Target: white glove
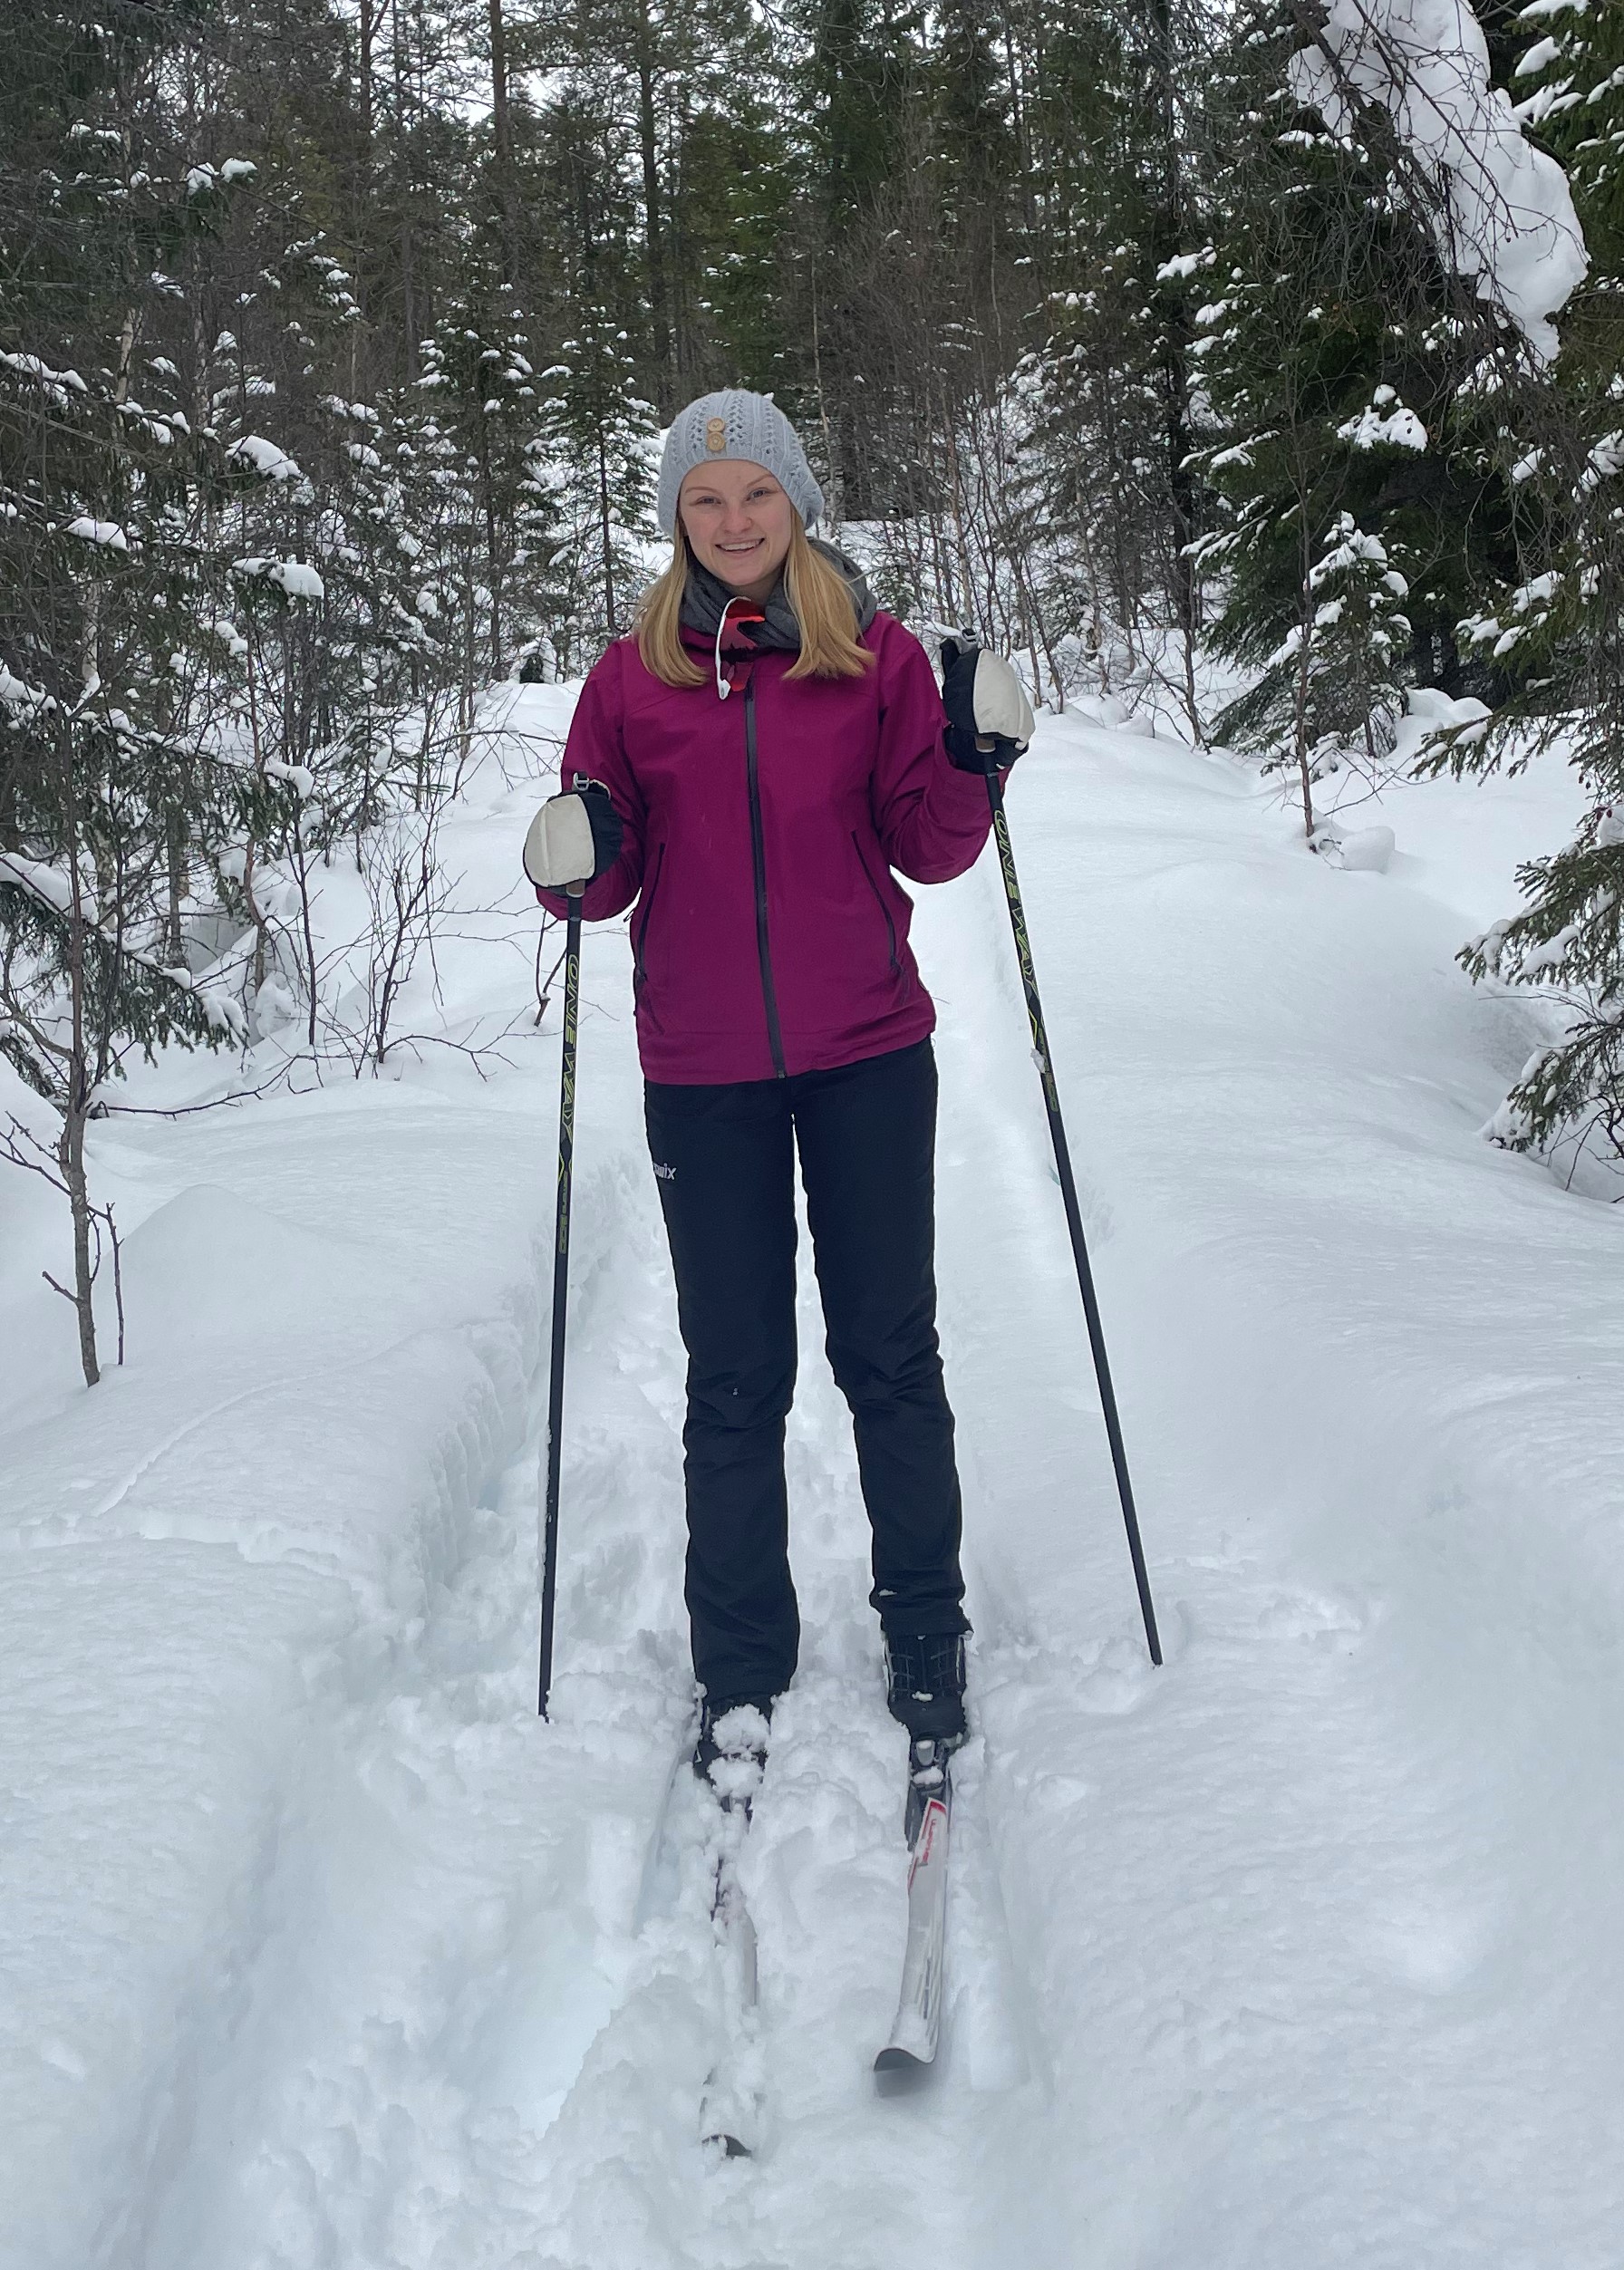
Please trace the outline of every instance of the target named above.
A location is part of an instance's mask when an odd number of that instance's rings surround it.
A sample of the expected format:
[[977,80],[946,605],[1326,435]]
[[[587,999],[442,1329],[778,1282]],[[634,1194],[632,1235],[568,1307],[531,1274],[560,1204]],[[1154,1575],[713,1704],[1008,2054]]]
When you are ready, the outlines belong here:
[[1034,715],[1020,678],[1008,660],[984,648],[977,655],[973,691],[973,714],[978,735],[1013,741],[1023,750],[1030,742],[1035,729]]
[[571,792],[554,797],[540,808],[528,830],[523,849],[523,865],[527,877],[536,886],[558,891],[583,887],[594,875],[597,856],[589,816],[582,795]]
[[989,756],[1000,766],[1010,764],[1029,744],[1034,729],[1033,714],[1020,680],[1009,662],[993,653],[954,638],[942,641],[942,699],[948,722],[947,749],[951,762],[961,770],[984,774]]

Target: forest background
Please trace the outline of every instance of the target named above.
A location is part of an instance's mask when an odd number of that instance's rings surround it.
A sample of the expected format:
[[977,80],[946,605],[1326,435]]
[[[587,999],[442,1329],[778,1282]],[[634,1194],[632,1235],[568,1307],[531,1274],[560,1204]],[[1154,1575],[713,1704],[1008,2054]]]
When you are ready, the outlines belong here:
[[[837,537],[868,567],[879,598],[927,636],[961,625],[1019,656],[1038,701],[1161,713],[1192,739],[1250,751],[1297,799],[1310,847],[1338,856],[1321,785],[1389,766],[1415,691],[1436,694],[1426,764],[1488,770],[1559,744],[1583,778],[1587,816],[1569,847],[1524,869],[1522,908],[1462,951],[1474,977],[1537,990],[1555,1020],[1496,1125],[1513,1145],[1624,1145],[1624,24],[1591,0],[1463,8],[1454,0],[1141,0],[914,6],[868,0],[754,5],[389,0],[112,0],[94,16],[14,4],[0,112],[0,1054],[42,1109],[0,1112],[0,1152],[58,1184],[75,1222],[74,1306],[87,1379],[100,1368],[92,1287],[114,1226],[92,1188],[85,1140],[131,1054],[174,1041],[244,1048],[280,1033],[312,1063],[376,1072],[395,1042],[394,1007],[445,903],[436,826],[470,762],[481,692],[495,679],[576,677],[629,623],[652,561],[656,437],[674,407],[713,385],[769,390],[806,435]],[[362,982],[338,1002],[310,918],[312,874],[343,858],[365,878],[373,921]],[[1455,102],[1488,127],[1453,144],[1430,126]]]

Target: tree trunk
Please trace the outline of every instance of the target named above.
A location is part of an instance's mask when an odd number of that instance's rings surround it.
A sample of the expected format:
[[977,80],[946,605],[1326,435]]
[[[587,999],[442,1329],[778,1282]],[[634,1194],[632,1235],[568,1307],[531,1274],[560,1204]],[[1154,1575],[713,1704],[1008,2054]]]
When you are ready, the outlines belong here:
[[637,19],[637,64],[639,86],[639,127],[645,215],[645,248],[653,360],[658,372],[658,405],[662,418],[668,418],[674,407],[671,366],[671,336],[662,237],[653,70],[653,43],[648,0],[640,0]]
[[186,944],[183,925],[183,905],[188,884],[184,817],[178,800],[166,815],[165,844],[167,891],[166,928],[166,952],[171,967],[186,966]]
[[359,80],[358,99],[362,166],[363,179],[370,172],[371,151],[374,130],[373,37],[382,10],[382,0],[375,9],[371,0],[361,0],[359,28]]
[[394,82],[394,115],[397,122],[400,210],[400,282],[401,306],[403,362],[409,382],[415,382],[419,373],[419,328],[415,305],[412,217],[413,186],[410,139],[403,127],[408,107],[409,58],[401,18],[401,0],[392,0],[392,40]]
[[1461,699],[1464,690],[1464,675],[1454,630],[1448,623],[1442,623],[1438,631],[1439,663],[1437,674],[1438,687],[1452,700]]
[[1306,837],[1311,847],[1315,828],[1308,743],[1308,717],[1315,603],[1310,579],[1312,563],[1309,534],[1306,488],[1300,485],[1298,493],[1298,516],[1300,529],[1300,556],[1299,627],[1300,642],[1294,696],[1293,733]]
[[69,1196],[73,1232],[74,1270],[72,1302],[76,1314],[82,1366],[87,1386],[99,1384],[100,1375],[93,1304],[92,1223],[83,1154],[86,1111],[82,1064],[76,1060],[73,1067],[74,1093],[69,1101],[57,1149],[58,1164]]
[[814,380],[829,490],[826,501],[829,525],[837,530],[844,518],[844,480],[832,434],[823,373],[817,279],[817,249],[815,246],[811,262],[811,295],[810,302]]
[[[1182,295],[1170,293],[1164,305],[1160,366],[1164,442],[1172,523],[1171,594],[1175,623],[1190,656],[1200,624],[1199,592],[1190,551],[1197,526],[1196,492],[1189,461],[1193,448],[1188,351],[1192,331]],[[1149,0],[1148,15],[1155,102],[1155,164],[1158,175],[1157,211],[1152,248],[1158,267],[1183,249],[1184,188],[1176,104],[1172,0]],[[1193,721],[1199,735],[1199,719],[1194,705],[1194,681],[1186,661],[1186,679]]]
[[499,674],[501,665],[503,581],[493,476],[489,453],[489,420],[481,415],[478,429],[482,504],[487,533],[487,571],[491,597],[491,616],[489,636],[490,661],[493,675]]
[[606,450],[601,419],[597,428],[597,454],[600,524],[603,561],[605,614],[611,640],[619,637],[614,584]]
[[72,1301],[76,1312],[82,1367],[87,1386],[95,1386],[100,1378],[93,1306],[92,1222],[84,1164],[84,1133],[92,1092],[86,1028],[86,913],[82,898],[80,876],[80,814],[71,745],[63,747],[69,770],[68,861],[72,895],[69,931],[70,1053],[57,1159],[72,1212],[74,1255]]
[[488,0],[492,94],[492,120],[495,170],[502,256],[501,268],[502,281],[511,284],[515,276],[517,201],[515,182],[507,50],[502,0]]

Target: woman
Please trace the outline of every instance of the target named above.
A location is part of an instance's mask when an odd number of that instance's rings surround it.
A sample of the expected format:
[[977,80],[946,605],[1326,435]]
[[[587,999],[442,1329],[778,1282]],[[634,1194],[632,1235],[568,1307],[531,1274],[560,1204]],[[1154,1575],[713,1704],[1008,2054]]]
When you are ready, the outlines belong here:
[[784,1437],[796,1367],[794,1159],[798,1147],[833,1372],[852,1410],[893,1711],[915,1739],[957,1743],[965,1735],[961,1501],[934,1321],[933,1173],[937,1077],[929,1038],[935,1017],[907,943],[911,902],[892,874],[943,882],[972,865],[990,828],[985,769],[1014,759],[1033,723],[1018,679],[996,656],[949,648],[942,696],[918,641],[874,603],[851,563],[806,535],[823,501],[794,430],[768,397],[730,390],[695,401],[672,423],[661,470],[658,513],[674,556],[646,597],[634,634],[612,644],[585,681],[564,754],[566,790],[542,809],[526,842],[526,870],[553,912],[585,881],[584,916],[607,919],[633,904],[633,991],[650,1145],[672,1256],[689,1372],[684,1443],[689,1535],[686,1593],[703,1705],[699,1763],[716,1755],[715,1724],[741,1703],[768,1714],[796,1670],[799,1623],[788,1564]]

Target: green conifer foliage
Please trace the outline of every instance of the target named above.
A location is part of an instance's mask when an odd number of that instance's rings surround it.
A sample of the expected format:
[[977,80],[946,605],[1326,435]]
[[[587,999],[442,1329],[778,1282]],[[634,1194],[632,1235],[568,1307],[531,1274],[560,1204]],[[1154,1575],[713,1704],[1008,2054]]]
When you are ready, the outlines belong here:
[[204,743],[193,700],[207,612],[211,499],[221,474],[215,440],[184,409],[179,365],[156,350],[174,266],[214,236],[247,168],[189,162],[161,105],[154,28],[125,9],[108,25],[34,23],[11,60],[0,254],[12,285],[0,320],[0,1053],[56,1113],[56,1140],[44,1148],[12,1120],[0,1134],[0,1152],[44,1172],[67,1198],[73,1231],[72,1303],[86,1382],[101,1375],[94,1290],[111,1214],[93,1199],[87,1135],[127,1058],[176,1038],[205,1042],[235,1030],[235,1006],[198,988],[179,952],[188,834],[228,825],[235,784]]
[[[1381,547],[1407,586],[1408,652],[1400,660],[1372,653],[1368,678],[1372,688],[1397,676],[1456,693],[1503,691],[1504,673],[1459,652],[1455,626],[1475,591],[1514,561],[1512,489],[1500,449],[1493,316],[1443,269],[1425,222],[1399,198],[1387,153],[1328,131],[1317,113],[1299,109],[1285,90],[1285,59],[1301,37],[1288,14],[1270,8],[1242,30],[1231,67],[1233,164],[1221,195],[1227,218],[1193,351],[1208,387],[1215,428],[1201,459],[1223,510],[1199,554],[1223,593],[1211,637],[1220,652],[1265,674],[1217,720],[1219,734],[1277,749],[1287,708],[1276,659],[1286,642],[1309,640],[1319,605],[1312,577],[1344,514]],[[1288,705],[1307,821],[1313,734],[1300,697]]]
[[607,310],[582,308],[578,335],[562,343],[560,360],[540,375],[546,392],[536,449],[532,454],[532,478],[548,498],[557,543],[550,565],[552,634],[561,670],[570,671],[630,628],[635,594],[646,575],[646,548],[653,536],[654,411],[640,392],[630,343]]
[[1518,871],[1525,904],[1463,951],[1469,971],[1553,995],[1566,1009],[1561,1036],[1531,1060],[1497,1123],[1497,1137],[1514,1148],[1548,1148],[1561,1138],[1624,1155],[1624,26],[1617,9],[1536,2],[1519,15],[1524,38],[1513,81],[1526,121],[1564,162],[1592,264],[1587,282],[1561,317],[1562,352],[1549,381],[1527,383],[1514,400],[1505,439],[1519,504],[1517,567],[1492,583],[1485,578],[1461,633],[1472,650],[1514,676],[1515,696],[1492,717],[1442,735],[1435,760],[1461,772],[1519,767],[1547,749],[1567,754],[1584,785],[1588,809],[1571,844]]
[[1400,671],[1411,628],[1401,604],[1408,594],[1405,579],[1391,565],[1380,538],[1361,531],[1350,513],[1342,513],[1331,526],[1304,580],[1303,616],[1265,662],[1262,676],[1247,701],[1274,762],[1296,764],[1303,789],[1305,824],[1312,840],[1320,830],[1312,801],[1312,786],[1354,764],[1373,775],[1393,749],[1402,702]]

